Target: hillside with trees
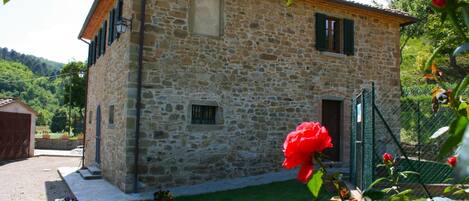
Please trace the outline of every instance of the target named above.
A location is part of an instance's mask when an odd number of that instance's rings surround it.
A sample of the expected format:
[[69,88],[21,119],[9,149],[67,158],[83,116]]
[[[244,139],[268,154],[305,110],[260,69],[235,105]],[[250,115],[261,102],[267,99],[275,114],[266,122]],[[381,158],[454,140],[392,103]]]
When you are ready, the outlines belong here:
[[39,57],[34,56],[32,55],[28,55],[17,52],[13,49],[9,50],[8,48],[1,48],[0,46],[0,59],[19,62],[30,68],[32,72],[39,75],[48,76],[56,75],[60,70],[64,64],[46,59]]
[[[0,59],[0,89],[0,98],[19,98],[25,102],[39,113],[37,124],[39,126],[48,126],[55,129],[51,131],[58,132],[68,130],[68,125],[67,120],[70,113],[72,121],[72,127],[79,133],[82,129],[82,123],[84,116],[83,112],[84,108],[85,78],[79,77],[79,72],[85,70],[85,65],[81,62],[72,62],[66,65],[58,72],[56,76],[43,76],[35,73],[28,67],[22,63]],[[70,90],[72,97],[68,96]],[[71,107],[71,113],[68,112]]]

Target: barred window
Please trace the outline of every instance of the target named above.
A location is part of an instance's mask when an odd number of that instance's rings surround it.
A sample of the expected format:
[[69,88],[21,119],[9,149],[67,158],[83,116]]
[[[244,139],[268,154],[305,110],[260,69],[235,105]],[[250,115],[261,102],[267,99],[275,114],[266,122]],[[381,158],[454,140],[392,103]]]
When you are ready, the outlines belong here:
[[217,106],[212,106],[196,105],[192,105],[192,124],[216,124],[216,122]]

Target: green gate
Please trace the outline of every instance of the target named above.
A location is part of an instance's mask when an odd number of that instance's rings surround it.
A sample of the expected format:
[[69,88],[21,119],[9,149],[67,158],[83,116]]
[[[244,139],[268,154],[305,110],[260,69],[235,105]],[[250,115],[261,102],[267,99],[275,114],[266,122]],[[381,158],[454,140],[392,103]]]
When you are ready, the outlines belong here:
[[412,187],[415,192],[427,198],[432,198],[428,187],[426,186],[433,183],[426,181],[432,178],[428,178],[427,173],[426,163],[431,164],[431,171],[433,174],[443,178],[448,177],[446,168],[444,164],[428,161],[420,161],[420,154],[422,150],[420,146],[417,147],[418,157],[413,156],[415,151],[403,142],[401,136],[406,129],[400,125],[407,125],[407,121],[409,114],[415,112],[402,105],[406,103],[399,99],[399,93],[396,100],[396,91],[388,91],[377,93],[373,82],[370,87],[360,90],[359,93],[352,98],[351,118],[350,165],[350,177],[353,184],[364,191],[375,179],[385,176],[386,172],[376,166],[382,162],[382,157],[383,153],[392,153],[395,157],[398,171],[415,171],[420,175],[404,180],[403,185]]
[[374,127],[373,96],[373,90],[363,89],[358,95],[353,98],[352,103],[352,118],[351,129],[352,133],[351,138],[351,172],[350,174],[352,182],[361,189],[364,189],[373,182],[373,151],[374,141],[373,137]]

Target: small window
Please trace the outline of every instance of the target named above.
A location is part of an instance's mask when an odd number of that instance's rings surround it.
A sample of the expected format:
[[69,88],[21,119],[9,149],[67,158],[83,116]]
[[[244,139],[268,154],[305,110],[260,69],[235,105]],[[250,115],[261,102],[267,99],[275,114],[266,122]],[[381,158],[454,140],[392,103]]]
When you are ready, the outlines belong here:
[[92,122],[92,113],[93,115],[92,111],[90,111],[88,117],[88,123],[91,124]]
[[327,17],[326,22],[326,49],[331,52],[340,53],[341,53],[341,47],[342,43],[341,36],[341,28],[340,30],[341,24],[341,20],[335,18],[329,17]]
[[192,105],[192,124],[216,124],[216,120],[217,112],[218,107],[216,106],[193,105]]
[[210,36],[220,36],[222,27],[222,0],[192,0],[191,19],[191,23],[192,33],[194,34]]
[[114,109],[115,109],[114,105],[111,105],[109,108],[109,124],[112,125],[114,124]]
[[342,19],[325,15],[326,14],[316,13],[316,48],[320,51],[327,51],[337,53],[342,53],[348,55],[354,55],[354,20]]

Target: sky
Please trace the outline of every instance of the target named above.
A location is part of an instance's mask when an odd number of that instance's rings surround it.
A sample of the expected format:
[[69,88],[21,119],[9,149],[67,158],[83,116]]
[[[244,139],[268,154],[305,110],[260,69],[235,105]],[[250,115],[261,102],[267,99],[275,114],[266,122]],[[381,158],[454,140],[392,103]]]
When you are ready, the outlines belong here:
[[[5,5],[0,4],[0,47],[6,47],[25,54],[30,54],[51,60],[64,63],[72,61],[84,61],[87,59],[88,47],[86,43],[77,39],[79,33],[90,8],[92,4],[93,0],[12,0]],[[354,1],[371,4],[372,0],[356,0]],[[378,0],[376,1],[383,4],[386,0]]]

